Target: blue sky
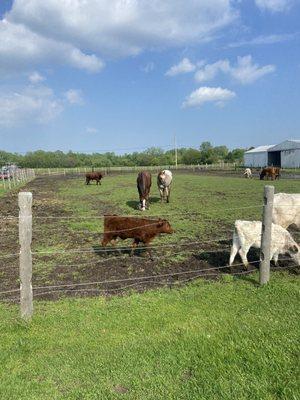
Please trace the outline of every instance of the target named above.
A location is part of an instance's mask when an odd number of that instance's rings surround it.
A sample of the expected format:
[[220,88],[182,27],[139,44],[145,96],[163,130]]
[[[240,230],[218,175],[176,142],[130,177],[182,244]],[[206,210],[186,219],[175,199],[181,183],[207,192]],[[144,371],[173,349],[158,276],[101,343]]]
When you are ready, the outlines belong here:
[[300,138],[300,5],[298,0],[158,0],[48,0],[0,0],[0,137],[2,150],[22,152],[39,149],[51,150],[98,151],[115,150],[120,152],[156,146],[167,148],[172,145],[174,134],[179,145],[198,147],[201,142],[208,140],[217,145],[224,144],[231,148],[277,143],[288,138]]

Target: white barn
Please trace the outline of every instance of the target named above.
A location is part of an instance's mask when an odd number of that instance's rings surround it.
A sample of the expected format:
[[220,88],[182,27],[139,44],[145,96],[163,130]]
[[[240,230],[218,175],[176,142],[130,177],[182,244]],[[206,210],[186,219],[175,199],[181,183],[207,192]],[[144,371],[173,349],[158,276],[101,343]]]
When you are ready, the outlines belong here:
[[253,149],[249,150],[244,153],[244,165],[247,167],[263,167],[267,165],[268,165],[268,149],[273,147],[275,145],[266,145],[264,146],[260,146]]
[[290,139],[292,140],[287,140],[277,145],[260,146],[251,150],[245,152],[244,157],[244,165],[248,167],[257,167],[272,166],[276,166],[284,168],[300,168],[300,140],[294,140]]

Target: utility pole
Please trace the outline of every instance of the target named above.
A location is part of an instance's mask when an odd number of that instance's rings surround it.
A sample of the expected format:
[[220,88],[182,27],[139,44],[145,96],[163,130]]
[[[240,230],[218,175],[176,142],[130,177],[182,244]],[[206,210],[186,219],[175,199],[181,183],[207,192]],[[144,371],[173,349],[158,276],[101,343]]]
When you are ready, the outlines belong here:
[[177,170],[178,161],[177,146],[176,135],[174,135],[174,141],[175,157],[175,166]]

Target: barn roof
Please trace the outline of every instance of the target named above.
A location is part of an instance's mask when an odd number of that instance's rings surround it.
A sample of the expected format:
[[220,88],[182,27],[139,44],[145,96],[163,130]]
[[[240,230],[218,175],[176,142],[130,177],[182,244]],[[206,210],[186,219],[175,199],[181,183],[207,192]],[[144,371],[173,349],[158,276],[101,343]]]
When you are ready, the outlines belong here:
[[266,152],[271,148],[275,146],[273,145],[265,145],[263,146],[259,146],[253,149],[246,151],[245,154],[258,153],[262,152]]
[[300,149],[300,140],[298,139],[289,139],[291,140],[286,140],[277,145],[276,145],[269,150],[270,151],[276,151],[287,150]]

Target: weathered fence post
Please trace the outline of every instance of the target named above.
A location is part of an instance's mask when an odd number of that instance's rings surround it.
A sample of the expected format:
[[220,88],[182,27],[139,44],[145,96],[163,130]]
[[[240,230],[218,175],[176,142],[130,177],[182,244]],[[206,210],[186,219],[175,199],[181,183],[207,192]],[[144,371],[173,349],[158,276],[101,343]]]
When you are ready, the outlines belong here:
[[21,317],[26,320],[30,319],[33,313],[33,297],[31,280],[32,278],[32,257],[31,252],[32,230],[32,193],[28,192],[19,192],[19,231],[20,253],[20,305]]
[[270,254],[272,234],[272,218],[273,208],[274,190],[274,186],[268,185],[264,187],[264,194],[263,217],[262,223],[261,242],[261,252],[260,254],[261,258],[260,267],[259,280],[261,285],[265,284],[269,281],[270,277]]

